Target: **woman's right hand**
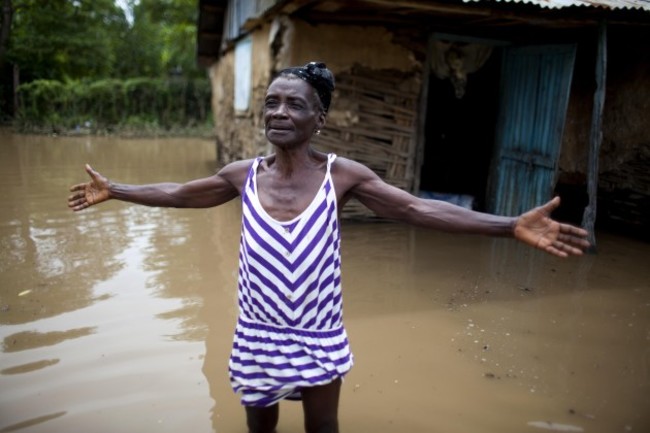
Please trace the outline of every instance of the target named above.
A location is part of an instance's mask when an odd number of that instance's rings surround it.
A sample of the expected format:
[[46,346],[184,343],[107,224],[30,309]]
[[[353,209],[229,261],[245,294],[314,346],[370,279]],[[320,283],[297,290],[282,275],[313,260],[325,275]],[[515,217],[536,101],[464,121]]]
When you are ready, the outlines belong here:
[[109,180],[99,173],[92,169],[90,165],[86,164],[85,169],[92,181],[75,185],[70,188],[72,194],[68,198],[68,206],[74,211],[79,211],[110,199],[109,184]]

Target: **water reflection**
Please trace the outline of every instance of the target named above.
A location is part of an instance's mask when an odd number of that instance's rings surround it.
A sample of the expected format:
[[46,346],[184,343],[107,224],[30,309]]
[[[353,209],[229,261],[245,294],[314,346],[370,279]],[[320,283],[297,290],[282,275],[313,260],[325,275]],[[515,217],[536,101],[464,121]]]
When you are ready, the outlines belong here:
[[77,338],[89,335],[94,332],[94,328],[89,327],[82,328],[64,331],[55,331],[44,333],[29,331],[20,332],[6,336],[3,342],[3,351],[7,353],[14,352],[47,346],[55,345],[69,339]]
[[[179,211],[129,207],[116,202],[75,215],[65,205],[68,185],[85,180],[82,165],[89,161],[126,181],[165,180],[209,175],[214,169],[211,143],[203,141],[165,140],[120,141],[107,138],[63,138],[2,136],[0,150],[0,177],[11,200],[0,211],[0,231],[2,286],[0,293],[0,333],[3,354],[0,360],[0,430],[5,431],[131,431],[178,431],[178,422],[196,431],[210,430],[207,414],[211,405],[201,370],[205,325],[196,320],[200,304],[199,289],[191,285],[194,273],[189,242],[192,216]],[[199,418],[192,410],[180,414],[165,409],[177,406],[179,398],[207,415]],[[125,416],[105,418],[107,413],[119,413]]]
[[[237,309],[236,295],[240,208],[238,200],[216,209],[186,210],[148,208],[113,202],[74,215],[65,206],[68,185],[85,180],[83,164],[88,162],[105,175],[124,182],[184,181],[214,172],[213,143],[195,140],[119,140],[93,137],[63,138],[2,135],[0,139],[0,179],[9,198],[0,210],[0,343],[0,431],[46,432],[57,431],[244,432],[243,412],[228,383],[227,366]],[[560,261],[507,240],[440,234],[399,225],[346,223],[342,225],[344,312],[356,363],[342,390],[341,423],[344,432],[514,432],[571,429],[587,432],[644,431],[650,428],[650,313],[650,244],[599,233],[599,255]],[[302,432],[300,404],[283,404],[280,426],[285,433]]]
[[25,364],[0,370],[0,374],[6,375],[26,373],[48,367],[49,366],[57,364],[60,360],[56,359],[46,359],[48,360],[43,360],[32,362]]
[[37,417],[18,423],[0,429],[0,433],[12,432],[17,431],[23,430],[36,425],[64,416],[67,412],[58,412]]

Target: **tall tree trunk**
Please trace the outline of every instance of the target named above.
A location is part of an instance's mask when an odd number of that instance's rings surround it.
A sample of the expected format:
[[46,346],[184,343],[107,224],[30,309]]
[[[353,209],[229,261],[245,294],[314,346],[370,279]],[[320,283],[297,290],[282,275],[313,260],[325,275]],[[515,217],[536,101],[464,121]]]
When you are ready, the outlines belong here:
[[4,70],[4,66],[6,61],[6,55],[8,47],[10,34],[11,34],[11,26],[12,22],[13,12],[12,0],[3,0],[2,11],[2,18],[0,30],[0,71]]

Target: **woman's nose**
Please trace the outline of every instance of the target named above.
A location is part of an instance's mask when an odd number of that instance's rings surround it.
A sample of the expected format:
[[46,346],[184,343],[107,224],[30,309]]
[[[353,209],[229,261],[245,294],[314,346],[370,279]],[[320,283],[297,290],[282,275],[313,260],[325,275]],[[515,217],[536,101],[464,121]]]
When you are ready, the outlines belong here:
[[282,104],[278,104],[272,112],[271,114],[275,117],[280,116],[284,116],[286,115],[287,109],[286,104],[280,103]]

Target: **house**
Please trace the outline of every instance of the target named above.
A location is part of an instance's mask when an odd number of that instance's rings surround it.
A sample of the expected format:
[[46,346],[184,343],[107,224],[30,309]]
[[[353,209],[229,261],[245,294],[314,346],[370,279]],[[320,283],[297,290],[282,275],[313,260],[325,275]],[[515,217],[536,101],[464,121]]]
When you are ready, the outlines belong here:
[[[314,60],[325,62],[336,76],[337,85],[326,127],[315,141],[318,148],[352,158],[369,166],[389,183],[418,195],[464,199],[472,208],[513,216],[560,193],[564,201],[560,218],[593,227],[597,208],[599,225],[625,229],[649,238],[650,208],[650,0],[201,0],[198,33],[198,59],[209,68],[212,85],[218,159],[223,163],[270,152],[264,136],[261,115],[264,93],[275,71]],[[346,206],[345,217],[366,216],[362,206]]]

